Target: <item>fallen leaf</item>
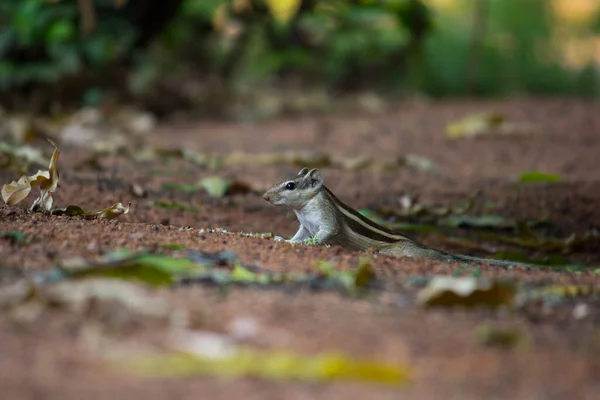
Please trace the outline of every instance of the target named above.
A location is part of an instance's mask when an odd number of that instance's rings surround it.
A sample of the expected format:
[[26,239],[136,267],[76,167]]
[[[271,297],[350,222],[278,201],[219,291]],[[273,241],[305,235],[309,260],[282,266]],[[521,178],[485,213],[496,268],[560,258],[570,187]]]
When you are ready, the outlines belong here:
[[144,287],[134,283],[102,278],[91,278],[74,281],[69,281],[57,283],[43,288],[38,295],[54,306],[66,307],[75,312],[84,312],[89,309],[91,303],[95,304],[112,302],[129,311],[148,316],[168,316],[168,307],[165,301],[150,292]]
[[535,171],[531,172],[526,172],[522,174],[519,178],[519,182],[524,183],[538,183],[542,182],[549,183],[554,183],[559,182],[562,180],[560,175],[551,173],[546,173]]
[[50,211],[53,203],[53,199],[51,195],[57,188],[59,179],[58,162],[60,151],[56,143],[50,139],[46,139],[55,147],[49,164],[48,171],[39,171],[36,175],[29,177],[29,180],[33,186],[39,183],[40,187],[40,195],[32,204],[30,208],[32,210],[36,210],[39,206],[45,211]]
[[503,216],[497,215],[469,216],[471,215],[451,215],[439,221],[441,225],[443,225],[455,228],[464,227],[487,228],[506,228],[515,226],[515,222],[504,218]]
[[158,247],[169,250],[183,250],[187,247],[186,246],[180,243],[162,243],[158,245],[160,246]]
[[436,173],[439,169],[436,163],[429,158],[414,154],[408,154],[399,160],[399,165],[405,165],[411,168],[421,171],[431,173]]
[[512,306],[515,300],[516,292],[516,286],[513,282],[501,280],[494,280],[471,277],[458,277],[436,276],[429,282],[427,286],[418,293],[417,297],[417,301],[420,305],[432,307],[437,306],[449,307],[450,306],[463,306],[467,307],[484,306],[496,307],[501,306]]
[[95,214],[99,220],[106,219],[113,219],[128,213],[131,205],[131,202],[125,207],[120,201],[112,206],[91,214]]
[[375,275],[372,269],[371,260],[369,257],[361,257],[359,260],[359,265],[357,269],[354,273],[354,287],[359,288],[364,288],[369,286],[374,279]]
[[57,163],[60,152],[57,146],[51,139],[47,140],[55,147],[50,162],[48,171],[40,170],[35,174],[31,176],[23,176],[17,181],[13,181],[9,184],[3,185],[1,192],[3,199],[7,205],[13,205],[25,199],[30,192],[32,187],[39,185],[41,192],[39,197],[32,204],[31,209],[33,210],[41,206],[45,211],[50,211],[53,200],[50,193],[56,190],[58,183],[59,174],[58,172]]
[[52,207],[53,203],[53,199],[49,191],[42,191],[39,197],[35,199],[30,208],[30,210],[35,211],[40,208],[43,210],[50,211]]
[[193,206],[173,201],[169,202],[170,201],[158,200],[147,201],[146,206],[149,207],[158,207],[167,209],[171,210],[190,211],[198,211],[200,208]]
[[512,251],[504,251],[500,252],[496,252],[492,254],[487,256],[489,258],[506,260],[519,262],[527,264],[531,264],[543,266],[572,266],[569,258],[563,255],[557,254],[551,255],[547,255],[542,259],[535,259],[531,258],[526,254],[522,252]]
[[171,284],[187,274],[198,270],[198,266],[188,259],[149,255],[117,255],[113,261],[110,256],[99,262],[94,265],[83,268],[79,267],[73,270],[65,271],[66,277],[74,278],[78,278],[94,276],[115,278],[129,280],[138,280],[149,284],[158,286]]
[[25,243],[28,239],[28,237],[23,233],[19,231],[0,231],[0,238],[4,239],[8,239],[9,241],[12,245]]
[[71,217],[84,215],[86,214],[84,210],[80,207],[76,205],[70,205],[65,208],[58,208],[51,211],[52,216],[53,215],[65,215]]
[[3,159],[2,165],[0,165],[0,168],[10,168],[20,173],[26,174],[28,168],[31,164],[44,165],[48,162],[44,157],[41,150],[30,146],[21,144],[17,145],[11,144],[0,140],[0,154]]
[[218,198],[222,198],[227,195],[231,195],[247,193],[251,191],[251,187],[247,183],[236,180],[232,181],[216,176],[204,178],[198,181],[197,186],[202,187],[211,197]]
[[228,180],[218,177],[209,177],[201,180],[200,183],[201,185],[211,197],[220,198],[224,197],[231,184]]
[[133,183],[130,187],[131,193],[137,197],[145,197],[147,196],[147,192],[141,185],[137,183]]
[[353,158],[343,159],[340,163],[340,165],[343,169],[351,171],[356,171],[364,169],[372,165],[374,161],[368,156],[364,155],[360,155]]
[[271,280],[269,276],[270,275],[257,273],[248,270],[237,263],[231,273],[231,277],[234,281],[243,283],[247,283],[268,284]]
[[447,125],[446,130],[446,138],[451,139],[471,138],[485,136],[513,136],[531,134],[537,131],[536,127],[532,124],[523,122],[519,123],[514,123],[507,121],[503,115],[498,113],[482,113],[470,115]]
[[564,238],[551,238],[538,236],[532,231],[526,221],[519,221],[516,225],[516,237],[510,237],[501,235],[491,232],[482,232],[482,235],[488,239],[494,240],[503,243],[510,244],[526,248],[547,251],[558,251],[567,252],[578,246],[586,245],[591,241],[599,239],[599,233],[595,230],[589,231],[582,235],[572,234]]
[[[180,352],[130,357],[119,360],[110,360],[109,364],[119,370],[150,377],[179,377],[203,375],[233,377],[252,377],[278,381],[293,380],[314,382],[345,381],[367,382],[394,385],[405,384],[410,381],[411,373],[407,367],[384,364],[373,361],[362,361],[339,354],[324,354],[313,356],[304,356],[288,351],[260,350],[230,345],[225,352],[194,354]],[[204,347],[214,348],[214,345]]]
[[28,176],[23,176],[17,181],[12,181],[11,183],[3,185],[1,192],[4,202],[8,205],[13,205],[18,203],[27,197],[31,190],[31,185]]
[[600,286],[596,285],[550,285],[548,286],[544,286],[532,289],[534,296],[544,296],[553,295],[564,298],[570,298],[584,296],[589,296],[597,294],[600,294]]
[[428,232],[441,232],[440,228],[434,225],[420,224],[416,223],[400,222],[390,222],[382,218],[376,213],[374,211],[367,209],[359,209],[358,212],[369,219],[378,224],[386,227],[392,230],[397,231],[405,231]]
[[423,205],[411,200],[407,201],[406,197],[401,198],[401,202],[404,207],[400,210],[393,208],[382,208],[377,210],[377,213],[385,217],[391,216],[403,218],[410,217],[421,217],[426,216],[435,217],[437,221],[441,217],[446,217],[452,215],[463,215],[470,211],[473,207],[478,193],[471,196],[461,205],[454,205],[449,207],[443,206],[439,206]]
[[498,327],[483,325],[476,328],[476,337],[479,344],[485,346],[503,348],[525,348],[528,344],[527,337],[523,331],[516,327]]

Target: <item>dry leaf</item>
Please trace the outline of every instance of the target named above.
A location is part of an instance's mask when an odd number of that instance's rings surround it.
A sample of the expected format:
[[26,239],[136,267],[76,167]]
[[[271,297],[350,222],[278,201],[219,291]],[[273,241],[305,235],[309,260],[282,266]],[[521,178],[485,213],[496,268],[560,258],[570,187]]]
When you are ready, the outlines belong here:
[[54,150],[49,165],[48,171],[39,171],[34,175],[28,178],[30,182],[31,186],[37,185],[39,183],[41,192],[40,196],[35,200],[30,208],[32,211],[40,207],[46,211],[50,211],[53,203],[53,200],[50,193],[54,192],[58,186],[59,174],[57,165],[60,151],[57,145],[54,141],[47,139],[54,147]]
[[451,139],[471,138],[483,136],[511,136],[535,133],[537,129],[533,124],[524,122],[516,123],[507,121],[504,115],[497,113],[483,113],[479,114],[474,114],[461,119],[450,124],[446,128],[446,138]]
[[7,205],[12,205],[16,204],[26,198],[29,193],[31,189],[30,181],[27,176],[23,176],[17,181],[13,181],[10,183],[3,186],[1,192],[3,199]]
[[422,289],[417,296],[417,302],[422,305],[427,306],[460,306],[471,307],[484,305],[489,306],[513,305],[516,295],[516,287],[514,283],[507,281],[486,279],[471,277],[460,277],[436,276],[429,283],[426,288]]
[[124,215],[128,213],[131,205],[129,202],[125,207],[120,201],[112,206],[104,209],[100,211],[93,213],[89,213],[89,215],[97,216],[98,220],[107,219],[113,219],[119,217],[120,215]]

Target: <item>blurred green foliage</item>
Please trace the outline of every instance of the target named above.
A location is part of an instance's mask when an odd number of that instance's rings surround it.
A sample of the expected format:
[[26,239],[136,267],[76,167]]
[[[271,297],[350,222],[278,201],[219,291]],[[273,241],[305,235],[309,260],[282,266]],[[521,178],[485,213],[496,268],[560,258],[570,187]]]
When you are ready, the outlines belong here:
[[[471,0],[454,0],[455,6],[451,11],[436,16],[436,30],[428,38],[424,46],[425,60],[415,79],[415,84],[420,90],[433,95],[446,95],[467,94],[470,63],[477,63],[477,72],[473,79],[473,92],[478,95],[497,96],[520,94],[598,96],[600,89],[599,66],[590,62],[579,68],[568,66],[559,51],[560,40],[589,37],[600,32],[593,22],[567,32],[563,23],[552,14],[552,2],[548,0],[486,0],[483,31],[477,32],[473,30],[474,6],[479,2]],[[475,60],[472,56],[474,40],[479,52]],[[586,47],[589,54],[597,51],[591,43]],[[596,19],[600,22],[600,11]]]
[[279,1],[283,3],[296,3],[300,6],[289,21],[280,22],[266,1],[183,0],[180,16],[169,25],[163,35],[163,42],[189,62],[218,75],[234,84],[250,85],[273,77],[301,76],[313,82],[353,89],[358,83],[362,86],[377,85],[387,89],[391,83],[399,83],[407,77],[406,61],[416,51],[432,24],[429,11],[420,0],[345,1],[341,0],[321,1]]
[[[129,49],[134,42],[136,32],[119,14],[105,14],[91,33],[82,35],[79,21],[81,17],[76,1],[15,0],[3,0],[0,4],[0,90],[27,84],[48,83],[55,82],[65,76],[77,73],[86,67],[100,66],[118,59]],[[94,0],[97,10],[108,9],[114,7],[114,0]]]
[[[57,82],[62,79],[116,64],[128,69],[130,75],[129,90],[135,95],[153,87],[155,82],[166,76],[177,76],[182,70],[195,71],[196,75],[215,78],[232,89],[253,88],[262,83],[307,83],[340,89],[364,89],[388,92],[418,91],[437,96],[466,94],[505,95],[522,93],[597,96],[599,92],[598,66],[591,63],[581,68],[569,67],[556,55],[555,24],[546,0],[486,0],[484,13],[476,16],[474,9],[479,2],[471,0],[455,0],[456,7],[434,14],[424,0],[329,0],[183,0],[171,2],[172,12],[165,12],[159,0],[1,0],[0,5],[0,91]],[[282,20],[272,8],[277,3],[292,7],[289,20]],[[89,88],[80,94],[80,102],[101,97],[99,89]],[[599,31],[600,14],[589,26],[590,32]],[[82,3],[93,7],[84,10]]]

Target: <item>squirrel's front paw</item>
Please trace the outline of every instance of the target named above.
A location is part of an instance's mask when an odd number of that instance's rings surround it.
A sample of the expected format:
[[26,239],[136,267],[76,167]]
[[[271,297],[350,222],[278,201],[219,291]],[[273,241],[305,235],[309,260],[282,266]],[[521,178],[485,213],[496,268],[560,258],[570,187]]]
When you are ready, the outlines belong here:
[[276,236],[272,239],[276,241],[290,242],[284,238],[280,236]]

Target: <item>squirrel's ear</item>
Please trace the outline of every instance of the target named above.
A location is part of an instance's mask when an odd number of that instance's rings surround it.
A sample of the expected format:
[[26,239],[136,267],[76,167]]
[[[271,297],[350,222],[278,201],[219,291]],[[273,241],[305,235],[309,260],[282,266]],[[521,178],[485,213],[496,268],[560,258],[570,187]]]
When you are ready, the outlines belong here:
[[315,168],[306,173],[304,180],[308,180],[310,187],[314,188],[318,188],[323,185],[324,179],[322,175],[318,169],[316,168]]
[[298,173],[299,176],[303,176],[307,174],[309,171],[310,170],[306,167],[305,167],[301,169]]

